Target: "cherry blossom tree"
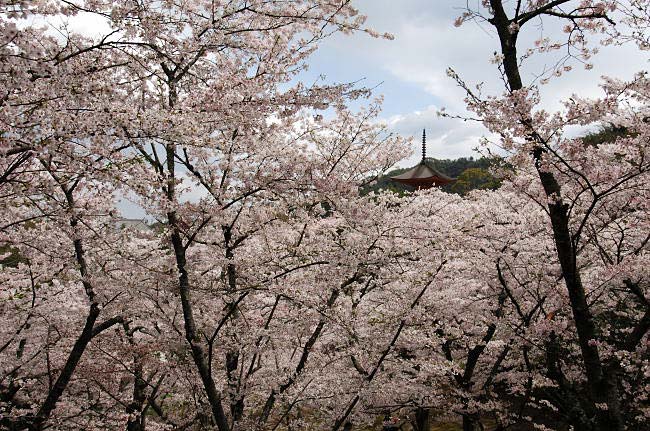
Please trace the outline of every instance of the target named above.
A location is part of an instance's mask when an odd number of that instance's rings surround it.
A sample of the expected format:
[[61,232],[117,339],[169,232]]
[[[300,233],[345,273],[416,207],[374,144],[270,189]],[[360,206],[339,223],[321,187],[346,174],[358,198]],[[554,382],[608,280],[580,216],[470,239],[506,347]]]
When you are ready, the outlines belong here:
[[[631,83],[605,78],[601,100],[572,95],[558,114],[541,110],[538,83],[524,84],[520,67],[530,57],[564,49],[566,54],[542,80],[556,79],[595,53],[587,35],[599,33],[603,44],[631,41],[646,50],[647,1],[483,1],[479,10],[468,10],[457,22],[485,19],[498,33],[502,52],[495,57],[507,87],[501,96],[484,96],[450,73],[467,92],[467,103],[509,154],[501,189],[476,191],[461,197],[433,189],[402,196],[382,192],[361,196],[359,190],[407,154],[407,142],[390,134],[380,120],[380,99],[355,112],[345,105],[369,93],[352,85],[303,84],[296,79],[320,41],[332,33],[367,31],[351,1],[83,1],[1,2],[0,191],[2,198],[0,293],[0,425],[15,430],[125,428],[130,431],[197,429],[345,429],[372,424],[387,412],[410,416],[414,429],[426,430],[432,418],[462,421],[464,431],[475,431],[489,421],[501,429],[527,422],[541,429],[617,430],[642,428],[648,424],[648,246],[647,76],[640,72]],[[541,39],[521,56],[517,52],[519,35],[536,19],[566,21],[566,40]],[[146,229],[122,226],[115,202],[122,197],[136,202],[155,223]],[[617,133],[601,141],[568,137],[566,127],[612,123]],[[67,30],[64,21],[78,17],[98,21],[98,33],[81,35]]]
[[[525,84],[520,71],[522,62],[535,53],[565,49],[566,55],[540,84],[569,70],[572,57],[586,62],[596,50],[589,47],[588,33],[611,34],[603,43],[614,43],[626,33],[643,47],[645,25],[639,25],[645,2],[587,1],[520,1],[509,4],[499,1],[483,1],[481,10],[468,10],[456,23],[479,18],[494,27],[499,37],[500,51],[496,58],[507,86],[502,97],[485,97],[473,91],[452,72],[452,76],[468,91],[468,108],[478,114],[490,131],[501,136],[501,145],[512,153],[518,172],[512,184],[546,210],[555,246],[554,261],[559,265],[570,303],[575,339],[559,339],[555,330],[548,335],[546,377],[553,381],[562,396],[546,399],[559,410],[575,403],[579,406],[566,413],[567,421],[578,429],[622,429],[648,422],[638,398],[638,389],[645,391],[648,382],[637,380],[635,370],[643,369],[647,346],[648,316],[646,271],[636,264],[646,254],[647,236],[638,222],[630,221],[643,214],[644,206],[636,199],[647,194],[648,166],[646,158],[645,87],[648,81],[642,72],[631,83],[608,79],[603,82],[604,98],[594,101],[575,95],[568,99],[564,112],[550,113],[540,108],[539,90],[536,83]],[[566,40],[541,39],[523,55],[518,55],[518,37],[532,20],[565,20]],[[599,123],[608,123],[624,128],[625,133],[611,142],[590,145],[563,135],[567,126]],[[569,368],[558,354],[573,345],[579,346],[580,369]],[[616,22],[631,24],[630,31],[612,25]],[[626,308],[625,318],[616,313],[621,307]],[[621,278],[604,276],[619,273]],[[614,240],[614,230],[621,235]],[[636,364],[626,370],[627,363]]]
[[[49,422],[63,428],[127,423],[127,429],[144,429],[146,410],[155,411],[160,426],[214,425],[223,430],[279,419],[294,406],[279,402],[298,383],[326,322],[317,316],[300,322],[309,341],[295,340],[286,326],[296,325],[296,309],[332,307],[337,287],[359,271],[329,273],[325,286],[306,269],[313,267],[339,268],[312,249],[322,242],[298,237],[295,254],[278,251],[278,244],[288,247],[285,230],[302,226],[296,232],[322,231],[332,198],[356,194],[357,187],[404,156],[403,146],[372,123],[378,112],[376,105],[357,115],[345,110],[345,100],[365,93],[348,86],[288,86],[320,39],[335,31],[359,30],[363,20],[347,2],[190,2],[181,4],[152,2],[89,2],[3,4],[7,77],[3,130],[3,184],[8,222],[2,227],[3,241],[24,261],[2,273],[19,284],[9,289],[3,306],[12,307],[17,320],[8,326],[3,353],[18,356],[3,373],[3,400],[8,427],[40,429]],[[34,27],[19,28],[14,19],[63,15],[96,16],[110,27],[109,33],[92,36],[65,33],[63,41]],[[133,196],[163,227],[152,237],[133,239],[133,231],[116,229],[113,203],[118,194]],[[262,332],[276,327],[275,362],[285,371],[272,373],[262,348],[271,342]],[[298,297],[270,289],[281,280],[301,286],[314,283]],[[46,347],[25,356],[26,329],[38,331],[29,341]],[[65,249],[66,237],[73,254],[60,254],[68,263],[52,264],[53,249]],[[334,121],[310,115],[308,109],[335,108]],[[32,322],[33,317],[53,314],[64,319],[59,325]],[[58,267],[77,269],[78,276],[61,284]],[[90,303],[86,318],[66,308],[80,301]],[[197,413],[179,417],[178,412],[191,399]],[[298,362],[285,355],[292,347],[303,351]],[[179,397],[170,408],[163,407],[162,395]],[[29,312],[42,302],[61,309]],[[202,195],[196,201],[183,197],[189,191]],[[111,328],[110,339],[94,339]],[[115,307],[107,321],[97,319]],[[133,387],[130,395],[125,394],[123,384]],[[84,327],[75,339],[73,327]],[[112,374],[125,376],[120,380],[106,378]],[[252,375],[260,375],[262,380],[250,383]],[[78,401],[85,389],[88,402]],[[26,357],[33,370],[19,362]],[[42,373],[43,355],[49,372]],[[257,329],[250,323],[267,320]]]

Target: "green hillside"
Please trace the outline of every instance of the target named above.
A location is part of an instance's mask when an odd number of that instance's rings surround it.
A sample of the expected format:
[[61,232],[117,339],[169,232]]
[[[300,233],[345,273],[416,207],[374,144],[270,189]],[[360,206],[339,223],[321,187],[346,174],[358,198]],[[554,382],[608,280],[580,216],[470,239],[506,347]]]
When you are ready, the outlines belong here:
[[[463,157],[454,160],[429,158],[427,160],[435,169],[444,174],[457,179],[457,181],[442,187],[442,189],[448,192],[464,195],[471,190],[478,189],[497,189],[500,185],[500,180],[490,173],[490,168],[494,166],[494,160],[486,158],[475,159],[472,157],[467,158]],[[392,190],[399,193],[402,192],[411,191],[411,188],[391,181],[390,178],[405,172],[412,167],[393,170],[381,177],[373,184],[365,188],[362,193],[368,193],[372,191],[385,190]]]

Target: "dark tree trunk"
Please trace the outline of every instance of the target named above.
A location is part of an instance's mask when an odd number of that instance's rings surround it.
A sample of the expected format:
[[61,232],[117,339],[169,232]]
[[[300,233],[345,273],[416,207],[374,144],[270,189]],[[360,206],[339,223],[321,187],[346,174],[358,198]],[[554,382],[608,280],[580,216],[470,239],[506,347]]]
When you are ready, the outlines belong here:
[[[539,178],[545,193],[550,200],[549,209],[558,259],[569,296],[587,378],[587,384],[593,411],[598,412],[597,419],[601,431],[623,431],[623,423],[618,402],[617,383],[614,376],[605,376],[597,345],[593,342],[597,339],[596,326],[586,300],[586,294],[576,263],[577,251],[572,243],[569,225],[568,206],[562,199],[560,186],[552,173],[544,170],[541,165],[543,156],[546,152],[542,138],[536,133],[531,118],[521,118],[522,123],[530,128],[529,139],[538,145],[533,152]],[[500,40],[504,70],[511,91],[521,90],[523,86],[519,70],[516,46],[518,31],[511,31],[510,26],[512,22],[507,16],[501,0],[489,0],[494,14],[489,21],[496,29]],[[597,409],[595,403],[608,403],[607,413]]]
[[181,237],[178,231],[177,221],[175,213],[168,213],[169,226],[173,229],[171,237],[176,259],[177,267],[179,274],[179,290],[185,326],[185,331],[186,339],[189,343],[193,359],[198,371],[211,408],[214,419],[220,431],[229,431],[230,428],[222,405],[222,397],[211,374],[211,370],[205,348],[202,344],[196,327],[190,295],[190,288],[189,279],[186,268],[185,248],[183,246]]
[[418,408],[415,413],[414,431],[430,431],[430,409]]
[[477,431],[481,428],[479,426],[479,422],[477,419],[475,415],[464,414],[462,417],[462,427],[463,431]]
[[[94,336],[122,321],[121,317],[115,317],[97,325],[96,323],[101,311],[99,304],[96,299],[94,287],[89,281],[90,277],[83,243],[81,239],[77,238],[73,242],[76,262],[78,266],[82,284],[90,305],[84,326],[67,358],[63,368],[47,394],[46,398],[34,417],[28,418],[20,423],[18,429],[28,429],[34,431],[42,431],[69,383],[84,352]],[[69,209],[75,209],[74,186],[69,188],[63,184],[51,173],[53,178],[58,182],[65,195]],[[70,225],[74,232],[80,220],[74,215],[70,221]],[[46,168],[50,167],[46,163]]]
[[[198,371],[211,408],[212,414],[219,431],[231,431],[222,403],[222,395],[218,389],[211,373],[211,368],[206,350],[196,326],[190,292],[191,290],[187,268],[186,251],[181,235],[176,212],[172,211],[167,214],[168,223],[171,230],[171,241],[175,257],[178,274],[178,285],[184,322],[186,339],[190,347],[193,360]],[[169,144],[166,148],[168,181],[166,187],[167,200],[171,203],[175,203],[175,148],[174,144]],[[173,106],[173,92],[170,92],[170,105]]]
[[[230,400],[230,411],[233,425],[243,418],[244,408],[244,400],[240,393],[240,379],[238,374],[240,353],[236,347],[227,350],[225,361]],[[227,289],[229,293],[234,294],[237,290],[237,269],[235,264],[231,263],[234,258],[234,247],[232,243],[232,230],[231,226],[224,226],[223,229],[225,252],[225,256],[229,261],[226,266]],[[234,321],[238,318],[237,304],[233,302],[229,302],[226,308],[234,310],[230,316],[230,321]],[[236,346],[236,342],[231,344]]]
[[100,312],[98,304],[94,303],[91,306],[82,332],[75,343],[70,353],[62,370],[37,413],[32,423],[27,429],[37,431],[41,431],[46,423],[71,379],[78,364],[93,335],[93,329]]
[[234,349],[226,352],[226,369],[228,380],[228,385],[231,393],[230,410],[233,424],[238,422],[243,417],[244,407],[244,399],[238,394],[239,390],[239,379],[237,375],[237,371],[239,367],[239,352]]
[[[131,404],[130,402],[126,409],[129,416],[126,429],[129,431],[145,431],[145,419],[143,411],[147,397],[146,391],[148,383],[144,378],[144,374],[142,360],[138,352],[133,355],[133,371],[134,379]],[[129,342],[132,347],[135,347],[135,341],[133,337],[133,332],[129,329],[129,325],[125,323],[124,328]]]

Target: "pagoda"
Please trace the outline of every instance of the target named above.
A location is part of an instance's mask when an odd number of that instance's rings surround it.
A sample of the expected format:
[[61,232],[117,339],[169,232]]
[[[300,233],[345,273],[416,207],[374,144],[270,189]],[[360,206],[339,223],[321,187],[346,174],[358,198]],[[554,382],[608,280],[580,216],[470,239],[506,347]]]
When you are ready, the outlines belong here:
[[392,181],[416,188],[417,189],[427,189],[436,186],[441,186],[455,181],[457,179],[446,176],[435,169],[431,163],[426,160],[426,130],[423,130],[422,143],[422,159],[419,164],[402,174],[391,178]]

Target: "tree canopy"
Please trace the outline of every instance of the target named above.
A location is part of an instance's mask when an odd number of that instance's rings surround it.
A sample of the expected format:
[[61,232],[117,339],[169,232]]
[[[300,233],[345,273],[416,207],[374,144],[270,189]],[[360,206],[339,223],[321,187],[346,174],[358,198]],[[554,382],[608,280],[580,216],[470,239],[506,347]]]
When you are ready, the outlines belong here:
[[[393,417],[416,430],[430,430],[433,422],[445,422],[465,431],[523,429],[595,431],[643,430],[650,425],[650,237],[649,78],[643,71],[626,81],[603,77],[600,99],[567,94],[562,110],[552,113],[543,106],[539,88],[596,54],[590,43],[630,44],[648,50],[648,0],[539,0],[462,2],[458,27],[480,20],[498,39],[495,69],[503,77],[503,92],[483,95],[456,70],[448,75],[466,94],[467,110],[502,151],[499,167],[486,159],[432,160],[436,168],[459,179],[446,190],[436,189],[394,193],[386,188],[386,172],[409,154],[409,141],[390,132],[370,91],[351,84],[304,84],[297,78],[322,40],[337,32],[391,39],[363,26],[365,19],[349,0],[17,1],[0,2],[0,428],[18,431],[124,429],[129,431],[196,430],[365,430]],[[79,14],[106,24],[91,35],[60,27],[55,35],[40,24]],[[127,195],[155,221],[153,229],[124,225],[115,203]],[[567,53],[559,63],[527,83],[520,70],[532,58],[551,52]],[[543,35],[529,47],[518,36],[542,29]],[[575,136],[574,129],[608,126],[596,135]]]

